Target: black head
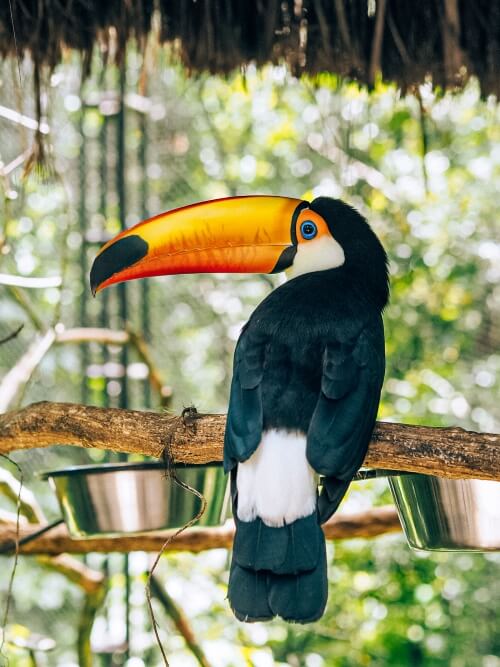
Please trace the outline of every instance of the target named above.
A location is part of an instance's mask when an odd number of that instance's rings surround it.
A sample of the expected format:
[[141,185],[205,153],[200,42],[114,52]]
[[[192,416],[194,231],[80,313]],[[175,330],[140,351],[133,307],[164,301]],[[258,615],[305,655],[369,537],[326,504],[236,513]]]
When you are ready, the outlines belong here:
[[387,256],[382,245],[364,217],[356,210],[341,200],[327,197],[319,197],[311,202],[310,209],[321,216],[327,224],[332,236],[340,245],[344,251],[345,259],[342,270],[352,275],[352,279],[362,285],[363,289],[367,290],[380,308],[384,308],[389,298],[389,290]]

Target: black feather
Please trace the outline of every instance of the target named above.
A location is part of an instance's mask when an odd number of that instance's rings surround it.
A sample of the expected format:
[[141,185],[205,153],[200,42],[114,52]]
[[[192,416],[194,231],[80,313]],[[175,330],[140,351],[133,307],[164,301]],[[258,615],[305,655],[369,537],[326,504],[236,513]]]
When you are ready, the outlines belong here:
[[326,547],[324,538],[320,550],[320,556],[317,567],[313,570],[296,575],[289,575],[277,576],[270,578],[268,599],[270,608],[274,615],[279,616],[290,622],[309,623],[317,620],[323,615],[327,600],[328,592],[328,587],[326,557]]
[[257,571],[266,570],[276,574],[294,574],[316,568],[319,558],[319,550],[322,546],[323,535],[315,513],[284,526],[276,528],[267,526],[258,518],[250,522],[243,522],[235,519],[237,528],[233,547],[234,553],[234,559],[238,565]]
[[302,623],[312,622],[321,616],[325,608],[327,597],[326,549],[324,536],[315,513],[281,528],[269,528],[259,520],[251,522],[241,522],[236,519],[237,525],[229,583],[228,596],[231,607],[238,619],[248,621],[267,620],[277,615],[287,620]]
[[263,376],[265,339],[256,332],[255,334],[243,332],[236,347],[234,359],[234,366],[230,397],[230,407],[228,411],[224,445],[224,467],[226,472],[233,469],[236,463],[247,460],[258,446],[262,435],[263,413],[261,385]]
[[316,407],[311,419],[307,435],[307,458],[312,467],[321,474],[347,480],[351,479],[364,458],[376,417],[384,373],[384,360],[382,320],[380,316],[369,320],[350,347],[348,355],[342,359],[342,367],[349,369],[350,375],[355,381],[345,382],[346,392],[339,391],[339,383],[332,380],[332,369],[339,367],[335,363],[337,348],[331,345],[327,345],[323,365],[323,379]]
[[239,566],[233,557],[231,565],[228,590],[228,596],[231,607],[237,619],[248,622],[263,621],[272,619],[275,615],[269,606],[268,599],[268,574],[264,571],[255,571]]

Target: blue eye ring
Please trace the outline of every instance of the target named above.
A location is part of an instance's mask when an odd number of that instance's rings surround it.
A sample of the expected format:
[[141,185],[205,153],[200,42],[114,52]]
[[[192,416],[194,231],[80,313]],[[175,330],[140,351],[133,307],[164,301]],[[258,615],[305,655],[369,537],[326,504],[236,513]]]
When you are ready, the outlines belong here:
[[300,230],[302,237],[306,240],[310,240],[316,237],[318,230],[316,224],[310,220],[306,220],[301,223]]

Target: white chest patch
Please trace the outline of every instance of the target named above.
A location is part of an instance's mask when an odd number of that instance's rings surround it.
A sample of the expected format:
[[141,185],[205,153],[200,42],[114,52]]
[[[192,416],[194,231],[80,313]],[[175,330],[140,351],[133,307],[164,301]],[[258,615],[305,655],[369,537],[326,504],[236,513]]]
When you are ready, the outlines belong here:
[[279,527],[311,514],[315,511],[317,482],[315,473],[307,461],[305,453],[306,445],[306,437],[301,433],[273,429],[264,433],[260,444],[252,456],[247,461],[238,464],[237,475],[238,503],[238,518],[243,521],[251,521],[258,517],[268,526]]
[[297,247],[297,251],[292,266],[285,272],[290,279],[306,273],[340,267],[345,261],[344,251],[338,242],[331,235],[326,235],[312,240],[299,243]]

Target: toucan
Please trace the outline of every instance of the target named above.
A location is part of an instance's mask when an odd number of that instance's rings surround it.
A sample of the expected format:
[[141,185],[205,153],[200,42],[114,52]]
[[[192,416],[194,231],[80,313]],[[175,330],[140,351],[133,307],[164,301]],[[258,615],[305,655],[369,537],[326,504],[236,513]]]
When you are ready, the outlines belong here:
[[339,199],[320,197],[310,201],[279,196],[238,196],[194,204],[163,213],[124,231],[103,246],[92,265],[90,280],[93,294],[115,283],[148,276],[212,272],[263,273],[287,272],[289,279],[262,300],[245,325],[236,345],[223,452],[225,470],[230,473],[234,517],[236,526],[228,591],[229,603],[237,619],[248,622],[269,620],[278,616],[290,622],[308,623],[320,619],[326,606],[328,590],[325,539],[321,526],[337,509],[365,456],[376,418],[385,368],[383,313],[389,294],[387,256],[379,240],[361,213]]

